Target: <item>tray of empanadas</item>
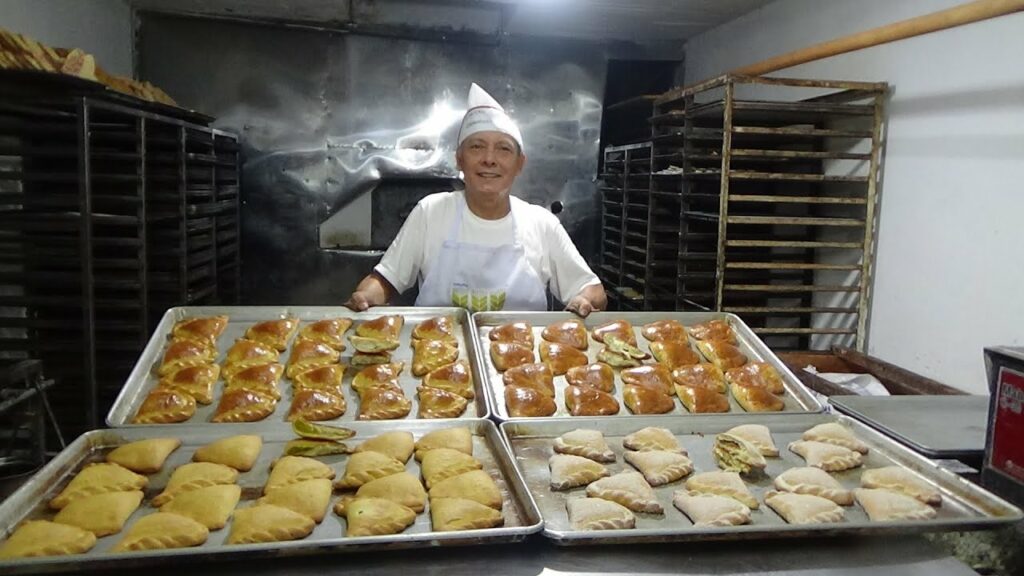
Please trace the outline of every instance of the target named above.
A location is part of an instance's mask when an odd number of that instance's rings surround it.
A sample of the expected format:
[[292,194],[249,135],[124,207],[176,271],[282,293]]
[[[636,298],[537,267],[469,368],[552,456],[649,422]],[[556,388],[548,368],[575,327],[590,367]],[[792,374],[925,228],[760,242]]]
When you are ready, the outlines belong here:
[[359,314],[342,307],[213,307],[174,307],[165,313],[106,418],[109,426],[256,422],[279,425],[299,418],[316,421],[476,418],[488,417],[489,411],[475,347],[475,329],[466,310],[458,308],[379,307]]
[[463,545],[518,541],[541,529],[540,516],[496,426],[486,419],[451,421],[355,422],[339,427],[302,421],[299,425],[241,426],[142,427],[96,430],[80,437],[0,505],[0,574],[107,568],[181,560],[203,560],[325,553],[442,545]]
[[829,536],[876,533],[907,533],[980,529],[1019,521],[1024,515],[1020,509],[855,420],[841,416],[817,414],[760,417],[749,415],[658,417],[627,419],[588,418],[506,421],[500,427],[543,518],[545,535],[562,545]]
[[682,312],[599,312],[582,319],[568,312],[489,312],[473,314],[479,358],[492,412],[497,419],[546,418],[712,414],[764,412],[805,413],[823,410],[816,398],[737,316],[724,313]]

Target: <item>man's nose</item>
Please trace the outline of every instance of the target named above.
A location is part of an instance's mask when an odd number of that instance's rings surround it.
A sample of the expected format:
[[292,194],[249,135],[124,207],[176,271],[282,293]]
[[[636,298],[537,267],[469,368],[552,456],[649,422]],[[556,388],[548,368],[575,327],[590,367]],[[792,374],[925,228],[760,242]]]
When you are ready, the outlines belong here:
[[492,148],[489,147],[485,149],[483,161],[489,164],[495,163],[496,159],[496,151]]

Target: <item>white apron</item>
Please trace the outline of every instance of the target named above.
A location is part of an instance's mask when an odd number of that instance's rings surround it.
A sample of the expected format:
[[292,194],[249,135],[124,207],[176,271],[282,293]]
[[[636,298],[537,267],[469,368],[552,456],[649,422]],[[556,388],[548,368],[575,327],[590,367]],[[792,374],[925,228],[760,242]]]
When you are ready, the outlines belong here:
[[519,240],[514,203],[511,211],[513,234],[513,243],[491,246],[459,242],[463,213],[467,208],[464,197],[460,196],[456,208],[456,217],[436,259],[423,280],[415,304],[419,306],[456,306],[466,308],[472,312],[510,310],[547,311],[547,298],[544,284],[527,262],[524,248]]

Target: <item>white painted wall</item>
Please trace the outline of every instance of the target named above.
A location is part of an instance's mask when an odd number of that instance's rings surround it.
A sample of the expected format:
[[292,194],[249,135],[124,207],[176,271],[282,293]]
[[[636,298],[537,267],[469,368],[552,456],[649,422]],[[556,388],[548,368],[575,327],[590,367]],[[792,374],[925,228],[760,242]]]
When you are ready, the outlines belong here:
[[0,28],[24,34],[52,46],[67,48],[77,47],[95,56],[98,64],[113,74],[132,76],[132,17],[130,8],[124,0],[0,0]]
[[[886,81],[893,87],[885,155],[874,288],[868,346],[869,353],[975,394],[987,393],[982,354],[984,345],[1024,345],[1024,65],[1024,13],[1017,14],[843,55],[774,73],[780,76]],[[688,84],[791,50],[888,23],[952,7],[961,0],[779,0],[759,10],[691,39],[686,46],[686,79]]]

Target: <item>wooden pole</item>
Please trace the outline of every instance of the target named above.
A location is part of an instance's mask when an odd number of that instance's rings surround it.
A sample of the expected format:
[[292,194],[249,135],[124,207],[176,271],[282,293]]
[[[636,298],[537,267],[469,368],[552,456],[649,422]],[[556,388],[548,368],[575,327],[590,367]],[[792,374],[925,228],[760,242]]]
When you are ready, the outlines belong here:
[[733,70],[730,74],[757,76],[813,61],[891,42],[1017,12],[1024,11],[1024,0],[976,0],[953,8],[905,20],[843,37],[770,58],[754,64]]

